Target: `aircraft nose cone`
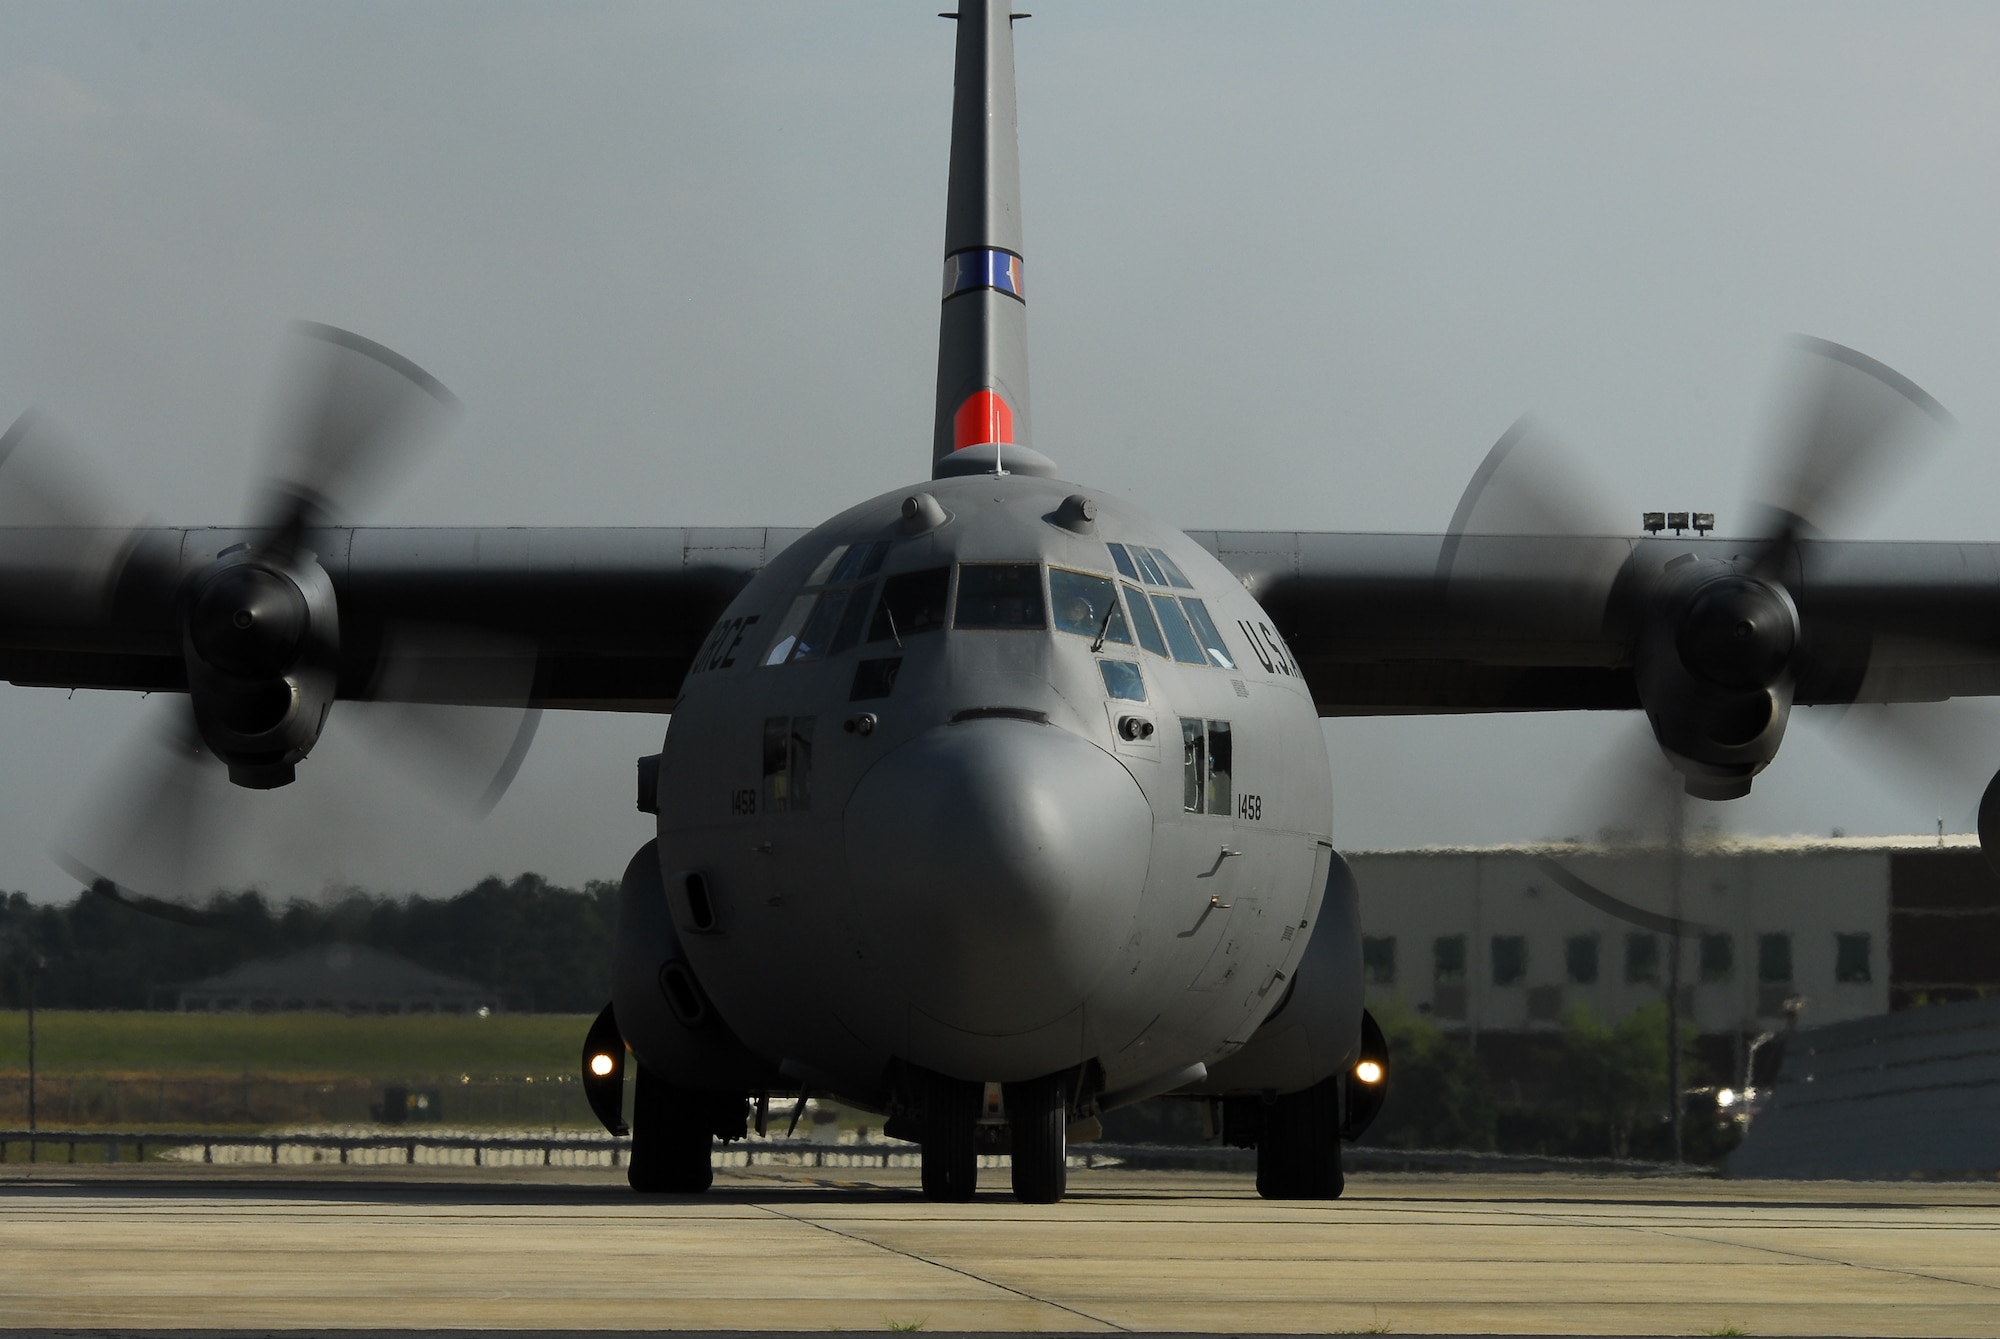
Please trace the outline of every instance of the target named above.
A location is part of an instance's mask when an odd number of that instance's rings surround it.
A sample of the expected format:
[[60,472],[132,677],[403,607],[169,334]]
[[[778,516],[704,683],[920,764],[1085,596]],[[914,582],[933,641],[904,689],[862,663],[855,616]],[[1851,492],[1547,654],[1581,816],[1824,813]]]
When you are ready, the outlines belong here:
[[1149,864],[1152,816],[1144,795],[1126,768],[1094,744],[1058,728],[1010,720],[977,720],[936,728],[894,750],[867,773],[848,804],[846,829],[849,883],[864,949],[877,968],[903,984],[911,1005],[950,1027],[990,1036],[1015,1035],[1050,1023],[1077,1008],[1129,936]]

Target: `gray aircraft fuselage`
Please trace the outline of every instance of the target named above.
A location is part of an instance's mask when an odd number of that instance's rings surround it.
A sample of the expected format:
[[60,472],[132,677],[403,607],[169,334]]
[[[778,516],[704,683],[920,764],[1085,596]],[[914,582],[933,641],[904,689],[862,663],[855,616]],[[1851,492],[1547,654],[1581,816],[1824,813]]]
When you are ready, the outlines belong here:
[[879,1101],[892,1060],[962,1079],[1007,1083],[1097,1062],[1103,1090],[1122,1089],[1231,1054],[1281,999],[1315,922],[1330,860],[1330,772],[1314,703],[1266,613],[1208,552],[1170,525],[1122,500],[1028,473],[968,473],[886,493],[837,515],[783,552],[730,605],[696,660],[667,733],[657,792],[660,870],[689,965],[742,1042],[812,1088]]

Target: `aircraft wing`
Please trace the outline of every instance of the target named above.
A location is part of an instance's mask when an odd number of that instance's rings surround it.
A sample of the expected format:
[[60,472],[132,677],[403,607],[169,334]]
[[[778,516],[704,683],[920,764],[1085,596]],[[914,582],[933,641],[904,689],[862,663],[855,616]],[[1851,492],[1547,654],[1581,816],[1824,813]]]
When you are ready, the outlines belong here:
[[[482,682],[505,683],[516,702],[522,657],[533,658],[530,707],[671,712],[690,664],[727,603],[768,561],[805,531],[762,528],[335,528],[309,531],[302,544],[330,580],[338,611],[337,697],[480,702]],[[30,527],[0,531],[0,675],[19,685],[185,692],[188,686],[179,608],[192,577],[254,532],[206,527],[92,532]],[[444,641],[453,672],[385,683],[379,669],[396,638]],[[481,661],[512,662],[510,673],[486,674]]]
[[2000,694],[2000,544],[1797,541],[1774,559],[1754,542],[1729,539],[1238,532],[1193,532],[1263,604],[1324,716],[1641,708],[1643,668],[1704,632],[1700,581],[1758,585],[1787,598],[1796,612],[1796,642],[1778,665],[1795,704],[1930,701],[1956,696]]

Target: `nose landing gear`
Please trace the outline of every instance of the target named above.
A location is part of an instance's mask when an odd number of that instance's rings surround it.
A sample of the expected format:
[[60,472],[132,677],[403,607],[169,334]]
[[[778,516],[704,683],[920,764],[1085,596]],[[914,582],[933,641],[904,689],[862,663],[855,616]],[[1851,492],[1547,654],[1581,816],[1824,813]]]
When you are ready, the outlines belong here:
[[926,1199],[943,1202],[968,1202],[975,1196],[977,1178],[977,1126],[983,1095],[982,1083],[955,1079],[925,1071],[915,1071],[919,1117],[922,1189]]
[[1024,1203],[1048,1204],[1060,1201],[1065,1195],[1067,1158],[1066,1135],[1069,1113],[1067,1074],[1057,1074],[1005,1086],[1005,1098],[1011,1132],[1012,1158],[1012,1188],[1016,1199]]
[[[906,1100],[915,1108],[902,1138],[916,1137],[921,1146],[922,1186],[925,1198],[941,1202],[967,1202],[975,1196],[982,1133],[989,1153],[1011,1150],[1013,1194],[1022,1203],[1058,1203],[1066,1194],[1067,1136],[1070,1085],[1074,1077],[1071,1071],[1004,1085],[1007,1126],[1004,1138],[997,1126],[980,1126],[986,1085],[912,1068],[906,1071]],[[895,1134],[899,1120],[893,1121],[888,1132]]]

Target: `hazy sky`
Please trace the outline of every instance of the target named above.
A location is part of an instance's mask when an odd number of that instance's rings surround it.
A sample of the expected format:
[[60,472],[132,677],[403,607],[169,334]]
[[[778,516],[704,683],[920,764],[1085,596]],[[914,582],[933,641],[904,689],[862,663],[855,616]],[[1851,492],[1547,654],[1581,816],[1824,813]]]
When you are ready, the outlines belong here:
[[[1622,511],[1691,507],[1738,519],[1781,337],[1797,329],[1860,347],[1916,379],[1955,412],[1960,431],[1849,534],[1999,540],[2000,12],[1989,5],[1230,5],[1043,1],[1016,31],[1037,441],[1073,479],[1123,492],[1187,527],[1440,530],[1487,445],[1526,408],[1588,457]],[[927,474],[953,34],[934,4],[343,4],[5,5],[0,78],[0,420],[32,404],[56,414],[163,521],[234,520],[283,325],[300,316],[354,328],[415,358],[468,406],[453,436],[369,522],[811,524],[852,501]],[[661,720],[552,715],[515,789],[483,827],[450,818],[362,756],[336,724],[241,870],[286,893],[340,881],[449,892],[490,871],[613,878],[649,829],[632,807],[631,759],[658,748]],[[1528,838],[1578,830],[1584,777],[1629,722],[1573,717],[1333,723],[1337,840],[1350,847]],[[1725,821],[1743,831],[1901,831],[1965,823],[1985,778],[1962,763],[1896,772],[1801,712],[1782,757]],[[124,698],[0,687],[0,886],[66,895],[43,846],[143,708]],[[1979,714],[1960,732],[2000,765],[2000,716]]]

